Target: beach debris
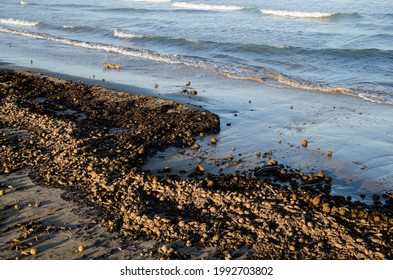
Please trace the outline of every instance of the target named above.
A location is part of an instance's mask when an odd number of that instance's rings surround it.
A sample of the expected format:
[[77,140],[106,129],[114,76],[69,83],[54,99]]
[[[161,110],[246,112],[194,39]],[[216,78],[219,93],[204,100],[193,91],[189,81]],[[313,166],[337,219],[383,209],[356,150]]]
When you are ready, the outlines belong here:
[[186,87],[189,87],[191,84],[190,80],[189,82],[188,80],[185,84]]
[[105,69],[112,70],[112,69],[116,70],[120,70],[121,69],[121,65],[119,64],[113,64],[105,62],[103,64]]
[[154,85],[154,88],[158,88],[159,86],[156,82]]
[[181,93],[186,94],[193,95],[197,95],[198,91],[197,93],[197,90],[193,90],[183,89],[182,88]]

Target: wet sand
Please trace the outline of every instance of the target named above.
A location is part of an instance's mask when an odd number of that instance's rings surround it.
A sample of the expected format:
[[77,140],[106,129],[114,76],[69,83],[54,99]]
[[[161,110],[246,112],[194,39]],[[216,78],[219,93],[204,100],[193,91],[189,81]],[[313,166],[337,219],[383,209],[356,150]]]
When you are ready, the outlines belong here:
[[[267,166],[251,171],[226,174],[210,173],[204,166],[204,162],[187,162],[187,177],[168,173],[170,167],[163,164],[159,172],[144,171],[144,165],[149,157],[168,147],[177,147],[196,153],[201,148],[195,145],[203,132],[205,141],[220,130],[220,121],[217,115],[156,98],[112,91],[80,83],[71,82],[20,71],[16,72],[2,71],[0,75],[0,96],[1,100],[0,119],[2,132],[0,217],[1,227],[0,243],[2,259],[28,258],[47,259],[78,259],[82,258],[105,259],[202,259],[392,259],[392,224],[391,199],[385,204],[368,205],[348,201],[342,197],[330,195],[331,178],[322,172],[307,174],[276,162],[271,153],[261,153],[260,158]],[[232,165],[234,160],[229,155],[223,162]],[[78,246],[84,246],[82,252],[77,252]],[[75,214],[71,209],[80,209]]]

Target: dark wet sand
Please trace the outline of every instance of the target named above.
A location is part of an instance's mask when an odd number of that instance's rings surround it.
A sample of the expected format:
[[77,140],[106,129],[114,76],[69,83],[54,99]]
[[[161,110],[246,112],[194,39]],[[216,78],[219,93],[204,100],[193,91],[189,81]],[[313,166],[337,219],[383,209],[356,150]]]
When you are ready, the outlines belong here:
[[[300,259],[392,259],[392,198],[385,204],[368,205],[349,202],[345,198],[329,195],[331,178],[322,174],[305,174],[274,162],[269,154],[262,154],[268,164],[266,171],[256,170],[257,177],[244,173],[224,175],[210,174],[205,170],[202,163],[189,172],[190,179],[186,180],[175,175],[165,176],[166,167],[162,166],[162,173],[152,174],[141,169],[148,156],[167,147],[194,147],[195,140],[202,132],[207,136],[220,130],[220,121],[218,116],[206,111],[197,110],[169,101],[107,90],[85,84],[66,81],[21,71],[1,71],[0,76],[0,139],[2,148],[0,152],[0,259],[79,259],[83,258],[104,259]],[[84,246],[82,252],[77,252],[78,246]]]

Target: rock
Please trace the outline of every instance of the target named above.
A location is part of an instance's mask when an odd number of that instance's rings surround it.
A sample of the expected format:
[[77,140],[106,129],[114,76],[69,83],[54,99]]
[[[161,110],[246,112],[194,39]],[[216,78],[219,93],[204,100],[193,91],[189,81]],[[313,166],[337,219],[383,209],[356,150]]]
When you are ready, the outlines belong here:
[[230,154],[228,154],[227,159],[231,161],[232,159],[233,161],[233,156],[230,152]]
[[171,171],[171,167],[167,166],[164,166],[163,171],[164,172],[170,172]]
[[301,144],[305,149],[308,145],[308,140],[304,139],[305,140],[302,140]]
[[317,177],[322,178],[326,177],[325,176],[324,172],[322,170],[317,173]]
[[84,246],[80,245],[77,250],[77,251],[81,253],[82,252],[84,252],[85,248]]
[[5,191],[4,190],[0,190],[0,197],[4,196],[5,195]]
[[189,82],[188,80],[185,85],[185,86],[189,87],[191,84],[190,80]]
[[278,164],[276,160],[272,159],[269,160],[269,165],[277,165]]
[[213,137],[210,139],[212,144],[217,144],[217,138],[215,137]]
[[328,158],[329,157],[332,157],[333,153],[333,152],[329,150],[327,153]]
[[322,211],[328,213],[332,210],[331,209],[329,203],[323,203],[322,207]]
[[208,180],[207,183],[207,187],[211,188],[212,187],[214,186],[214,181],[210,180]]
[[33,255],[37,255],[38,252],[37,249],[33,248],[30,249],[30,254]]
[[317,207],[318,205],[319,207],[319,205],[321,201],[321,200],[320,196],[315,196],[317,197],[314,197],[311,201],[312,204]]

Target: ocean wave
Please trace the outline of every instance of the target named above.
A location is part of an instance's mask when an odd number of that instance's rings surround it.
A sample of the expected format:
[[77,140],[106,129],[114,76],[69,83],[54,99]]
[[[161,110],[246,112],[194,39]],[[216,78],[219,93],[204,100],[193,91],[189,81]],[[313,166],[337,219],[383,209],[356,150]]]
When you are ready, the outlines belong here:
[[259,11],[263,14],[276,16],[287,17],[309,18],[324,18],[331,17],[335,15],[337,15],[337,13],[319,12],[311,12],[297,11],[277,10],[272,10],[260,9]]
[[239,66],[228,64],[217,63],[195,56],[185,56],[160,52],[156,52],[144,49],[116,46],[108,44],[76,40],[53,36],[43,33],[39,33],[19,30],[15,30],[3,27],[0,27],[0,32],[37,39],[50,41],[82,48],[113,53],[133,57],[172,64],[178,64],[197,68],[201,68],[227,77],[233,79],[239,79],[263,83],[267,80],[271,80],[283,85],[304,90],[317,91],[321,92],[354,96],[370,102],[389,104],[393,105],[393,101],[390,95],[383,92],[371,91],[341,87],[334,87],[322,84],[317,84],[310,82],[302,81],[295,78],[291,78],[282,74],[269,69],[258,69],[257,71]]
[[7,18],[9,19],[4,18],[0,18],[0,24],[5,25],[21,26],[30,27],[38,26],[40,24],[39,22],[31,21],[17,19]]
[[114,36],[118,38],[126,39],[130,39],[139,38],[139,39],[144,38],[148,38],[149,36],[138,34],[130,33],[126,32],[116,29],[114,32]]
[[117,38],[128,39],[136,41],[136,40],[145,42],[148,41],[152,41],[172,46],[186,47],[191,46],[198,48],[199,47],[203,48],[205,44],[210,44],[209,46],[216,43],[213,42],[196,40],[197,39],[181,38],[175,38],[164,36],[145,35],[132,33],[123,31],[119,29],[117,29],[113,32],[113,36]]
[[245,9],[245,7],[235,6],[218,5],[202,4],[195,4],[183,2],[177,2],[172,4],[172,8],[173,7],[177,9],[198,10],[207,11],[233,11]]
[[27,32],[29,31],[16,30],[0,27],[0,32],[32,38],[42,40],[50,41],[82,48],[115,53],[127,56],[137,57],[150,60],[159,61],[172,64],[184,64],[189,65],[186,59],[183,61],[175,55],[164,53],[153,52],[148,50],[117,46],[107,44],[76,40],[53,36],[48,34],[43,33]]

